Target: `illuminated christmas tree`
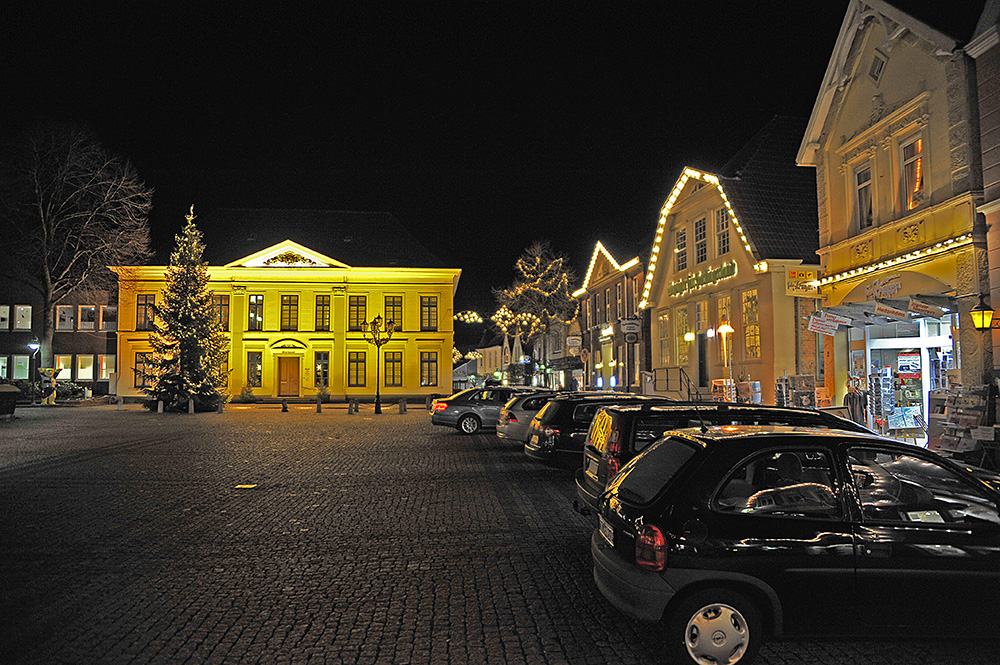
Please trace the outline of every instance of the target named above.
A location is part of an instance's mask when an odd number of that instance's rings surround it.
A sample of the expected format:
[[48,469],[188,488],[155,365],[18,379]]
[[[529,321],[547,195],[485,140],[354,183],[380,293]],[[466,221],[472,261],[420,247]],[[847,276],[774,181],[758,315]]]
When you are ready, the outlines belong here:
[[167,283],[163,293],[163,302],[154,306],[154,330],[149,339],[153,352],[144,376],[151,385],[143,390],[148,396],[146,407],[154,410],[160,400],[167,411],[186,411],[190,400],[194,401],[196,411],[215,410],[225,398],[220,389],[227,385],[228,378],[224,368],[229,348],[208,283],[207,263],[202,260],[204,249],[202,234],[194,225],[193,205],[182,233],[175,237],[176,246],[170,257],[170,264],[166,273]]
[[493,290],[500,309],[492,317],[493,322],[506,334],[520,338],[524,343],[528,343],[545,332],[553,322],[571,323],[578,314],[579,302],[571,296],[570,284],[575,277],[564,256],[555,254],[546,243],[534,242],[514,264],[519,276],[511,287]]

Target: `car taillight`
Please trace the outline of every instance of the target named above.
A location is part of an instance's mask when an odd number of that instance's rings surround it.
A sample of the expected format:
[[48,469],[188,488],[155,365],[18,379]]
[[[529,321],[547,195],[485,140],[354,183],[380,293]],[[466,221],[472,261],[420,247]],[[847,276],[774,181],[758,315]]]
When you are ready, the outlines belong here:
[[635,542],[635,560],[637,565],[644,569],[656,572],[663,571],[666,565],[667,551],[667,545],[666,538],[663,533],[658,527],[648,524],[643,526]]
[[506,416],[507,422],[518,422],[518,421],[515,415],[511,413],[507,413]]
[[447,409],[449,404],[445,403],[434,403],[433,406],[433,410],[436,411],[442,411]]
[[609,435],[606,451],[607,459],[606,469],[607,471],[607,481],[610,482],[621,469],[621,463],[619,457],[621,450],[620,434],[619,430],[615,429]]

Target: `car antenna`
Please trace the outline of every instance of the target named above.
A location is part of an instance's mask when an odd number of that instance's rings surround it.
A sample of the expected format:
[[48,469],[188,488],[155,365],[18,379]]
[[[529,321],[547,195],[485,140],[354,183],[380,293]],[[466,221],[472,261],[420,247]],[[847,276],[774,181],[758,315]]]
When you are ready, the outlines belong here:
[[706,424],[704,419],[703,414],[700,408],[696,407],[696,412],[698,415],[700,423],[700,430],[702,434],[708,433],[708,428]]

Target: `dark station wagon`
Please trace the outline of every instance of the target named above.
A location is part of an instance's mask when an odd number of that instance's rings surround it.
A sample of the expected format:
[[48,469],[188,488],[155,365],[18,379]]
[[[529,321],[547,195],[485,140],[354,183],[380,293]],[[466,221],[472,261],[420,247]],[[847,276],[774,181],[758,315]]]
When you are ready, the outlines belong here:
[[722,425],[780,425],[814,427],[871,433],[865,427],[827,412],[805,409],[739,404],[696,402],[677,402],[664,405],[621,405],[609,406],[598,413],[589,429],[583,453],[582,465],[575,472],[578,501],[574,504],[578,511],[586,515],[597,508],[600,496],[609,481],[632,458],[654,442],[666,431],[697,426]]
[[853,432],[782,427],[724,426],[673,431],[637,456],[614,478],[601,500],[598,526],[591,541],[595,583],[610,603],[631,616],[659,623],[676,663],[750,663],[767,636],[791,632],[897,631],[902,627],[943,635],[959,630],[982,638],[1000,629],[996,601],[1000,594],[1000,494],[974,470],[918,447]]
[[581,455],[588,430],[597,412],[604,407],[617,404],[668,403],[674,401],[667,398],[644,396],[626,393],[568,393],[552,398],[532,419],[524,449],[526,455],[539,462],[573,471],[581,465]]

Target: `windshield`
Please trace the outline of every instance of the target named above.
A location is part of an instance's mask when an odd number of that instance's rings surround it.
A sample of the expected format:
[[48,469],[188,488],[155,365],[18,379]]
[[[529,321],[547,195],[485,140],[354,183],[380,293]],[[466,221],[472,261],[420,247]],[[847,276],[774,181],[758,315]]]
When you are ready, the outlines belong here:
[[675,437],[670,437],[661,440],[632,460],[612,482],[611,489],[617,491],[619,499],[635,505],[643,505],[652,502],[659,493],[667,487],[685,465],[694,457],[698,450],[694,445],[687,440]]

